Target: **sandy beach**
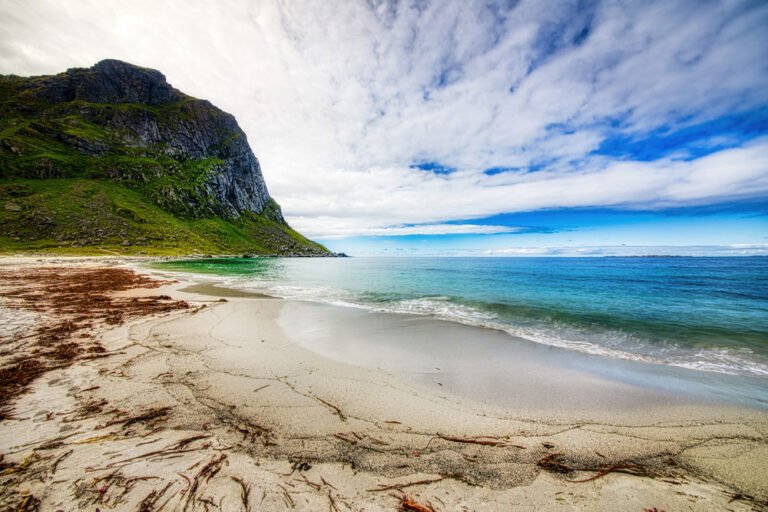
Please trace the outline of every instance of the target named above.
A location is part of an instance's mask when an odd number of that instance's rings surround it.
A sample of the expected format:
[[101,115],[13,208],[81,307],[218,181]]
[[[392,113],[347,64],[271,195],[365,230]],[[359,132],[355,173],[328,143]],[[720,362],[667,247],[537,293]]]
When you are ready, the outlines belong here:
[[[27,382],[3,382],[5,407],[0,429],[0,510],[244,510],[369,511],[614,510],[768,510],[768,412],[754,405],[724,400],[711,392],[712,379],[727,383],[727,378],[695,372],[681,391],[678,374],[632,362],[611,362],[499,337],[502,333],[428,318],[370,312],[273,298],[220,286],[213,282],[150,271],[137,259],[2,258],[0,271],[19,280],[3,279],[0,291],[0,363],[4,369],[47,357]],[[88,279],[88,271],[122,273],[110,292],[109,279],[98,293],[113,301],[107,309],[75,313],[59,305],[17,298],[35,289],[47,294],[45,273],[74,282]],[[64,358],[51,351],[40,328],[77,320],[64,334],[72,352]]]

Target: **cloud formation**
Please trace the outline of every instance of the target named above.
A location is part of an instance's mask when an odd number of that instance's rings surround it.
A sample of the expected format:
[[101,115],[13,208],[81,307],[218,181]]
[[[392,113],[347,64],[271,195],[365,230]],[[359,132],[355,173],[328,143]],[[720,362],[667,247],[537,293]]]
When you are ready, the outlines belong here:
[[[698,257],[703,256],[712,257],[751,256],[768,256],[768,244],[732,244],[734,245],[710,246],[595,246],[573,247],[518,247],[503,249],[496,249],[484,251],[483,256],[514,257],[596,257],[612,256],[616,257],[629,256],[677,256]],[[477,256],[481,253],[468,253],[467,255]]]
[[[261,161],[270,189],[296,229],[316,237],[393,234],[511,232],[515,228],[451,223],[503,213],[567,207],[669,208],[768,196],[768,30],[768,4],[763,2],[690,0],[646,2],[571,1],[543,2],[384,1],[332,2],[262,0],[221,2],[81,0],[77,2],[6,0],[0,2],[0,72],[22,74],[54,73],[71,66],[88,66],[105,57],[119,58],[162,70],[176,88],[209,100],[237,116]],[[627,148],[642,147],[643,151],[616,152],[615,141]],[[673,152],[665,140],[678,136]]]

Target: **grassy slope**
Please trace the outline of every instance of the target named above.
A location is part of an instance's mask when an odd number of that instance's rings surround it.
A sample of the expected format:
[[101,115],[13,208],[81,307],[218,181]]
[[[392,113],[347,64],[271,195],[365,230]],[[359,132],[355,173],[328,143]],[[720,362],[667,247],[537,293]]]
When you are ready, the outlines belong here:
[[[108,105],[77,101],[51,105],[42,104],[17,89],[24,79],[16,77],[0,77],[0,253],[23,251],[88,254],[115,252],[126,254],[178,254],[207,253],[302,254],[328,252],[325,248],[307,239],[283,223],[271,220],[276,216],[249,214],[239,219],[223,219],[214,215],[215,199],[206,196],[199,186],[220,162],[215,157],[198,160],[172,158],[160,147],[136,147],[125,144],[120,132],[105,129],[101,120],[122,114],[156,117],[171,125],[188,123],[205,106],[190,98],[162,107],[133,104]],[[100,148],[95,156],[84,154],[81,147]],[[224,143],[239,135],[221,134]],[[279,208],[276,204],[270,204],[268,210]]]
[[77,254],[102,254],[113,252],[125,254],[172,255],[201,253],[230,254],[247,252],[257,254],[300,254],[309,248],[322,249],[320,245],[308,240],[287,226],[257,215],[237,220],[214,218],[189,219],[176,216],[156,206],[140,193],[106,180],[75,179],[24,180],[0,181],[0,253],[29,252]]

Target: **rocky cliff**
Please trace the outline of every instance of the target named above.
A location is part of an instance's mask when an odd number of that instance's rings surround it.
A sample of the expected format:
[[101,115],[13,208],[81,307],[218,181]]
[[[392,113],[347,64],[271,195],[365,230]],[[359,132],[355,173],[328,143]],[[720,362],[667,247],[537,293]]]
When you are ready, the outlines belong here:
[[[314,255],[328,254],[326,250],[302,237],[288,227],[276,202],[270,198],[259,164],[235,118],[205,101],[188,96],[170,86],[161,72],[107,59],[88,69],[71,69],[58,75],[33,77],[0,76],[0,201],[6,200],[0,218],[0,244],[13,248],[26,246],[71,246],[98,247],[103,245],[179,247],[181,251],[196,247],[186,239],[160,234],[150,227],[163,222],[159,217],[170,216],[177,231],[185,226],[208,242],[196,242],[202,252],[245,251],[263,253]],[[84,208],[75,213],[62,202],[62,194]],[[117,230],[92,216],[116,217]],[[90,209],[83,198],[90,195],[98,208]],[[213,233],[205,238],[206,225]],[[146,204],[127,206],[125,202]],[[4,234],[9,240],[2,244]]]

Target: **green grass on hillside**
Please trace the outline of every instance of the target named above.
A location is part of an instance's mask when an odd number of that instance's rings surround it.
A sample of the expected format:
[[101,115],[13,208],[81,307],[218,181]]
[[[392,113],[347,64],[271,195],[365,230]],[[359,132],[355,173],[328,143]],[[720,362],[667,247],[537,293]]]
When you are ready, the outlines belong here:
[[187,218],[172,214],[162,209],[140,192],[107,180],[73,178],[69,179],[32,179],[0,180],[0,253],[29,252],[71,254],[104,254],[109,253],[154,255],[227,254],[251,253],[260,255],[277,254],[305,254],[325,252],[325,248],[307,239],[284,224],[273,221],[263,215],[250,214],[238,219],[225,220],[221,218]]
[[[110,179],[142,193],[150,200],[164,209],[186,217],[203,216],[214,213],[218,205],[215,199],[208,196],[203,185],[211,173],[224,162],[217,158],[189,159],[173,158],[165,154],[162,146],[136,147],[122,144],[118,132],[107,130],[78,116],[63,112],[58,115],[36,120],[10,119],[0,123],[0,179],[61,178]],[[94,154],[85,154],[76,148],[85,148]]]
[[[204,155],[228,155],[242,146],[244,136],[231,117],[207,102],[181,95],[177,101],[156,105],[132,103],[97,103],[80,100],[52,102],[38,92],[52,77],[0,76],[0,253],[28,251],[87,254],[118,252],[122,254],[179,255],[198,253],[223,254],[247,253],[292,255],[329,254],[325,248],[307,239],[282,222],[279,206],[271,200],[260,214],[241,212],[238,218],[232,217],[207,185],[214,173],[227,172],[225,160]],[[203,155],[199,152],[180,152],[173,142],[146,142],[140,131],[154,129],[192,138],[198,130],[217,143]],[[150,137],[145,140],[167,140]]]

